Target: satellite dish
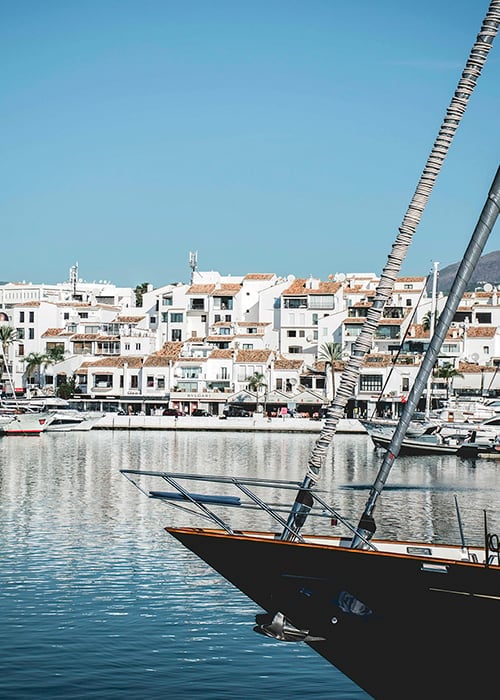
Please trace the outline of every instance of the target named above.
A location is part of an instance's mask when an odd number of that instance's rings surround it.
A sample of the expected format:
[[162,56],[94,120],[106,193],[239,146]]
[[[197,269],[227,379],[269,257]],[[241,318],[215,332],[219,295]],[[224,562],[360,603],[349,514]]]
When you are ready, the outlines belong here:
[[477,353],[473,353],[471,356],[472,363],[473,362],[478,362],[479,358],[479,354]]
[[343,283],[346,279],[346,274],[344,273],[337,273],[335,276],[335,281]]
[[293,274],[289,274],[287,277],[287,281],[291,283],[291,282],[295,281],[296,278],[295,277]]
[[486,292],[492,292],[493,290],[493,285],[489,283],[485,283],[483,287],[483,290]]

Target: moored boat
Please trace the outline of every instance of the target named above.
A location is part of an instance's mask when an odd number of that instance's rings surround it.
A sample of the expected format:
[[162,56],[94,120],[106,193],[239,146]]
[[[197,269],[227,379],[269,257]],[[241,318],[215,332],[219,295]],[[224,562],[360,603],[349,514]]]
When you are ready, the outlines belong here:
[[47,429],[53,417],[50,413],[46,413],[36,412],[32,413],[28,412],[13,412],[5,413],[0,417],[0,435],[39,435]]

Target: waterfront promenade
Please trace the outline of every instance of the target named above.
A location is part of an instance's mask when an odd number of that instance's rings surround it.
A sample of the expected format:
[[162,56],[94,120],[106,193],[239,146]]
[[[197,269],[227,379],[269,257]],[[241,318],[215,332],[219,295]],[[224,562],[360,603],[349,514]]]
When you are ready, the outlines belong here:
[[[93,430],[160,430],[193,431],[268,432],[311,433],[320,433],[325,421],[301,418],[283,417],[268,419],[262,416],[221,418],[215,417],[202,417],[184,416],[180,417],[166,416],[119,415],[114,413],[107,413],[94,425]],[[366,433],[365,429],[357,419],[340,419],[337,429],[338,433]]]

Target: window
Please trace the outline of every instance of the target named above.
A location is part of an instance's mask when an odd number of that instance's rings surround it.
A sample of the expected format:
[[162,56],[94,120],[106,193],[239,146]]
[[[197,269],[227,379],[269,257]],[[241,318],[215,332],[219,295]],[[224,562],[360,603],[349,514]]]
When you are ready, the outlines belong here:
[[34,323],[35,317],[34,311],[30,311],[29,314],[29,323]]
[[79,312],[78,315],[80,319],[88,319],[88,312]]
[[124,348],[126,351],[130,351],[130,343],[125,343],[124,346]]
[[287,331],[287,337],[291,337],[295,338],[297,335],[297,334],[296,330],[291,330]]
[[410,391],[410,382],[408,377],[403,377],[402,380],[402,392],[406,393]]
[[157,317],[155,316],[151,316],[150,319],[150,325],[155,325],[157,321]]
[[203,298],[193,298],[195,299],[191,299],[191,309],[194,310],[204,310],[205,307]]
[[312,316],[312,324],[314,325],[318,325],[318,315],[317,313],[313,313]]
[[165,387],[165,378],[162,376],[157,378],[157,388],[160,389],[164,389]]
[[181,379],[199,379],[201,376],[201,367],[181,367]]
[[225,315],[224,319],[226,323],[227,322],[231,322],[232,318],[231,315]]
[[375,336],[376,339],[396,339],[400,337],[400,326],[380,326],[376,329]]
[[162,306],[172,306],[173,301],[171,296],[167,296],[169,297],[162,297]]
[[130,376],[130,388],[135,389],[137,389],[139,384],[138,383],[138,375],[134,375],[136,374]]
[[180,329],[172,329],[171,334],[171,339],[173,342],[177,342],[182,340],[182,330]]
[[487,346],[483,346],[483,354],[485,355],[489,355],[490,351],[490,348]]
[[201,322],[206,322],[207,318],[206,314],[202,314],[201,317]]
[[17,353],[19,357],[23,357],[25,353],[24,344],[19,344],[18,347],[18,353]]
[[299,337],[304,338],[305,336],[305,332],[304,330],[300,330],[299,333]]
[[279,378],[277,378],[276,381],[276,389],[278,390],[282,390],[283,388],[283,379]]
[[407,307],[411,307],[412,305],[412,300],[410,299],[406,299],[406,305]]
[[370,375],[366,374],[360,376],[360,391],[371,392],[380,392],[382,388],[383,383],[381,375]]
[[405,283],[403,288],[406,290],[413,290],[414,287],[413,284],[409,283]]
[[63,317],[64,320],[69,320],[70,316],[69,312],[64,312]]
[[94,374],[94,388],[110,388],[112,385],[112,375],[108,374]]
[[214,322],[216,323],[221,321],[221,315],[219,314],[215,314],[214,317]]
[[289,346],[288,351],[291,354],[299,354],[302,352],[302,348],[299,346]]
[[311,295],[309,298],[309,308],[314,309],[330,309],[330,310],[335,308],[335,301],[333,295]]
[[25,319],[25,313],[24,311],[20,311],[19,316],[19,321],[20,323],[24,323]]
[[135,349],[136,351],[140,351],[141,349],[141,343],[136,343],[135,345]]
[[219,335],[230,335],[231,333],[231,329],[226,327],[224,327],[219,329]]
[[183,314],[181,313],[171,313],[170,316],[170,321],[173,323],[182,323],[183,321]]
[[304,298],[284,298],[284,308],[289,309],[307,308],[307,300]]
[[161,317],[161,322],[163,323],[167,323],[168,321],[168,313],[166,312],[162,312]]
[[25,338],[25,329],[23,328],[18,328],[16,329],[16,333],[17,339],[19,339],[20,340]]
[[35,335],[34,332],[34,328],[29,328],[28,331],[28,338],[30,339],[34,339]]
[[492,317],[490,312],[478,312],[476,315],[476,319],[479,324],[486,324],[490,325],[492,321]]
[[153,388],[154,386],[154,377],[152,376],[147,376],[146,381],[146,386],[149,388]]
[[233,310],[233,298],[226,296],[218,296],[214,298],[214,309],[221,310]]
[[242,349],[245,350],[253,350],[254,348],[253,344],[249,343],[243,343],[242,345]]

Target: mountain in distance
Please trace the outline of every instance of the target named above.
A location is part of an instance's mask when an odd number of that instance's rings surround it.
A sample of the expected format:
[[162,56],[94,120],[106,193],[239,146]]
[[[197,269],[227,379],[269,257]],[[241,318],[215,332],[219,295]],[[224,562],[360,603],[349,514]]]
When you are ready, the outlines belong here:
[[[477,288],[483,288],[485,284],[500,287],[500,251],[495,251],[481,256],[475,269],[472,274],[467,291],[473,291]],[[444,294],[448,294],[451,288],[460,262],[456,262],[438,271],[438,291]],[[429,294],[432,290],[432,278],[428,281],[427,290]]]

